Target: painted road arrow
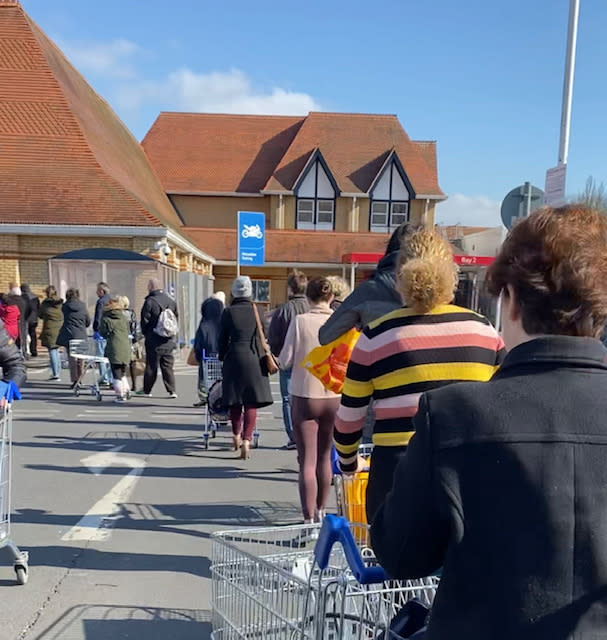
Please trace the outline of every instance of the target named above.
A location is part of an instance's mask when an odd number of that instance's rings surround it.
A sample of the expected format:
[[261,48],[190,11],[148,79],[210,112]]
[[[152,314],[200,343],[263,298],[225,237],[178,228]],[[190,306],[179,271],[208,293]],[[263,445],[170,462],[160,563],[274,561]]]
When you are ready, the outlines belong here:
[[110,537],[111,529],[116,520],[122,505],[127,501],[144,469],[146,461],[118,454],[125,446],[121,445],[108,450],[91,455],[81,461],[95,476],[99,476],[107,468],[112,465],[128,467],[133,469],[124,477],[83,516],[61,539],[67,541],[85,540],[90,541],[103,541]]

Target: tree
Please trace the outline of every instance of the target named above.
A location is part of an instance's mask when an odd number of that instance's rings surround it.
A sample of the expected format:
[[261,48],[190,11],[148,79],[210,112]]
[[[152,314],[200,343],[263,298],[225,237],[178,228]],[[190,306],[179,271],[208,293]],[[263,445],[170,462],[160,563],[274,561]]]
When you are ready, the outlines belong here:
[[603,182],[597,183],[593,177],[589,176],[585,185],[584,191],[579,194],[575,200],[578,202],[595,209],[607,215],[607,190]]

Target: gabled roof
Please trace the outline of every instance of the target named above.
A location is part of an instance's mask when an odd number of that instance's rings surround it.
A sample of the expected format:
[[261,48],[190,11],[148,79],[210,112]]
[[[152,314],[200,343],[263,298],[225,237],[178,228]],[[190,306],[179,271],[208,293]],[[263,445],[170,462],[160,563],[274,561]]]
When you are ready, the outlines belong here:
[[327,113],[312,112],[307,117],[297,135],[264,189],[268,191],[290,190],[310,155],[316,147],[320,149],[342,193],[367,193],[392,150],[396,152],[416,194],[431,195],[440,197],[444,195],[439,186],[436,170],[428,166],[425,154],[416,143],[411,141],[395,115]]
[[105,101],[96,93],[47,36],[26,14],[18,3],[4,1],[0,5],[0,193],[0,223],[103,224],[134,226],[181,226],[180,221],[139,144]]
[[164,188],[169,193],[259,193],[263,188],[304,122],[303,117],[267,116],[163,112],[158,117],[142,142],[143,148],[156,170]]
[[324,113],[311,112],[307,117],[260,116],[193,113],[161,113],[142,142],[144,148],[156,170],[166,191],[170,193],[226,194],[272,192],[291,192],[315,150],[319,149],[341,193],[366,194],[393,149],[397,155],[416,194],[445,197],[438,184],[435,142],[411,142],[395,115]]

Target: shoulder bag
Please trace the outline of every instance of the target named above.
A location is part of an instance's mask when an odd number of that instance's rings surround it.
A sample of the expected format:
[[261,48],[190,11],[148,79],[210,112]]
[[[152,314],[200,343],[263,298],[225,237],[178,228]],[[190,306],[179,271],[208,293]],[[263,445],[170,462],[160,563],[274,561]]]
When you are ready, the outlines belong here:
[[265,337],[256,305],[252,302],[253,311],[255,316],[257,327],[257,331],[264,354],[261,359],[264,366],[268,373],[268,374],[272,375],[278,372],[279,368],[275,359],[271,352],[270,348]]

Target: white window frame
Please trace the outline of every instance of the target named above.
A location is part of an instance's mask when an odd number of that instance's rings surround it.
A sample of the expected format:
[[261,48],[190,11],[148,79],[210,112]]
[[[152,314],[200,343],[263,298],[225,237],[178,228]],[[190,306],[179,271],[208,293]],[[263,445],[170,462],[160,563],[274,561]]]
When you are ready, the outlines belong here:
[[[389,215],[390,207],[388,201],[381,201],[377,200],[371,202],[370,225],[371,231],[376,232],[385,232],[388,228]],[[385,205],[385,212],[376,212],[372,209],[374,209],[375,205]],[[381,224],[376,223],[373,216],[384,216],[385,222]]]
[[[317,199],[316,205],[315,230],[327,230],[332,231],[334,228],[335,206],[335,201],[332,199]],[[330,218],[331,218],[329,222],[320,222],[319,220],[321,211],[320,210],[321,204],[330,204],[331,208],[330,213]],[[324,214],[328,214],[329,212],[325,210]]]
[[[297,201],[296,224],[296,229],[311,230],[315,230],[315,209],[314,202],[315,202],[313,198],[298,198]],[[311,214],[312,220],[300,221],[300,205],[304,203],[311,203],[311,211],[305,211],[302,213]]]
[[[409,221],[409,203],[406,201],[390,201],[390,229],[395,229],[401,224]],[[404,205],[405,211],[404,213],[395,213],[394,210],[395,205]],[[405,219],[399,222],[395,222],[394,217],[398,215],[399,216],[405,216]]]

